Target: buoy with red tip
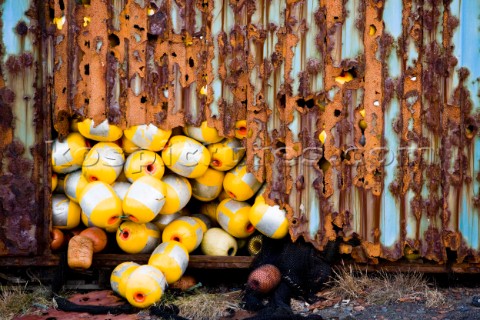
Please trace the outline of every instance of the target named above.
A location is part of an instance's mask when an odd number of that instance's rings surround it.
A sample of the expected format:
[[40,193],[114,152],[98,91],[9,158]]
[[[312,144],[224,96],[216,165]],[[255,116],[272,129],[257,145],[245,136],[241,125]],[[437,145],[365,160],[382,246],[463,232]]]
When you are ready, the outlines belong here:
[[139,150],[129,155],[125,161],[124,170],[125,175],[130,182],[133,182],[139,178],[143,176],[148,175],[152,176],[158,179],[162,178],[165,170],[163,161],[160,156],[156,153],[152,151],[146,150]]
[[86,156],[82,166],[82,172],[88,182],[98,181],[102,181],[108,184],[112,184],[118,177],[122,171],[125,159],[124,156],[123,151],[117,144],[110,142],[99,142],[93,146]]
[[88,183],[81,170],[79,170],[74,172],[67,174],[64,181],[64,189],[65,193],[69,199],[75,202],[79,204],[79,197],[81,193]]
[[247,168],[245,160],[238,164],[238,166],[231,170],[226,174],[223,182],[223,186],[228,195],[233,199],[240,201],[245,201],[249,199],[258,191],[262,184],[256,178],[254,174],[247,172]]
[[177,241],[181,243],[186,248],[189,253],[196,249],[200,244],[202,240],[203,236],[203,232],[200,224],[194,219],[190,217],[180,217],[167,225],[162,234],[162,242],[171,241]]
[[261,194],[256,197],[255,202],[249,212],[249,220],[257,230],[261,233],[266,236],[274,239],[278,239],[282,238],[286,236],[288,232],[288,221],[286,217],[286,212],[277,205],[271,206],[266,203],[265,199],[262,194]]
[[63,194],[54,194],[52,197],[52,223],[53,227],[64,230],[65,229],[72,229],[78,226],[80,222],[81,209],[78,204],[72,201]]
[[89,139],[102,142],[112,142],[117,140],[121,138],[124,132],[118,126],[109,124],[108,120],[106,119],[102,122],[100,124],[96,124],[92,119],[85,119],[77,124],[78,129],[81,135]]
[[160,230],[152,223],[142,223],[142,224],[129,221],[124,221],[119,227],[116,234],[117,245],[124,251],[131,254],[144,253],[151,253],[157,246],[160,242]]
[[221,192],[223,188],[224,172],[218,171],[212,168],[208,168],[205,173],[201,176],[192,180],[191,179],[192,191],[192,196],[201,201],[206,202],[211,201],[218,197]]
[[133,271],[127,281],[125,296],[129,303],[135,307],[142,308],[149,307],[160,300],[167,286],[166,279],[162,272],[156,267],[148,265],[142,265]]
[[184,133],[188,136],[196,140],[207,144],[219,142],[223,139],[218,133],[217,129],[208,126],[207,121],[203,121],[199,127],[188,125],[184,127]]
[[62,141],[58,140],[60,139],[55,139],[52,146],[51,161],[52,159],[52,170],[57,173],[68,173],[80,169],[84,161],[86,155],[88,151],[87,144],[84,137],[78,133],[71,133]]
[[90,182],[86,187],[85,187],[80,195],[80,206],[88,221],[88,225],[106,229],[117,226],[120,222],[123,214],[122,209],[122,203],[118,196],[110,185],[102,181]]
[[240,140],[247,137],[248,133],[247,128],[247,121],[245,120],[240,120],[235,123],[235,137]]
[[172,171],[177,174],[187,178],[197,178],[203,175],[208,168],[211,159],[210,154],[205,146],[189,137],[179,135],[171,138],[161,153],[165,165]]
[[226,199],[221,202],[217,208],[217,220],[220,226],[226,231],[233,236],[237,238],[245,238],[251,235],[255,230],[254,226],[250,222],[248,217],[251,207],[248,203],[244,202],[237,201],[232,199]]
[[158,151],[162,150],[170,137],[172,132],[171,130],[163,130],[159,128],[152,124],[145,124],[141,125],[133,126],[123,131],[126,138],[141,148],[152,151]]
[[157,216],[164,205],[166,200],[167,191],[165,183],[154,177],[148,175],[139,178],[133,182],[126,194],[123,203],[123,211],[129,220],[139,223],[146,223],[152,221]]
[[189,254],[186,248],[180,242],[174,241],[166,241],[157,246],[149,258],[148,264],[157,268],[163,273],[168,284],[171,284],[179,280],[186,270],[189,260]]
[[160,214],[173,214],[183,209],[187,205],[191,198],[192,194],[192,189],[189,180],[183,177],[173,174],[166,174],[162,179],[166,186],[166,200],[164,205],[160,211]]
[[134,262],[124,262],[118,265],[112,272],[110,279],[110,284],[113,291],[125,299],[126,289],[126,285],[129,278],[132,272],[137,269],[140,265]]
[[216,143],[208,145],[208,149],[211,155],[211,159],[210,166],[216,170],[222,171],[226,171],[230,170],[236,166],[240,162],[244,156],[246,151],[241,142],[238,139],[234,138],[232,139],[227,139],[221,142]]

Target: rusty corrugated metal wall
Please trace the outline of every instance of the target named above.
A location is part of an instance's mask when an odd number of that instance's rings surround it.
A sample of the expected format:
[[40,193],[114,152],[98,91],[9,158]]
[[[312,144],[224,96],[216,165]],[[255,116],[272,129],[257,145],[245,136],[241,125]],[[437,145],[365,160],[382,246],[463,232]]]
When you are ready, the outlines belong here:
[[52,99],[54,127],[62,136],[68,132],[68,119],[76,116],[93,118],[97,122],[106,119],[123,127],[152,122],[163,128],[199,123],[204,119],[230,137],[236,120],[247,119],[249,134],[246,143],[249,168],[269,183],[270,199],[288,208],[292,238],[303,236],[321,249],[327,240],[335,237],[338,226],[345,237],[360,237],[362,245],[353,249],[352,256],[358,261],[376,261],[378,257],[395,260],[403,256],[405,244],[428,259],[445,262],[448,248],[457,253],[457,261],[480,262],[479,205],[480,180],[479,91],[480,7],[478,1],[444,0],[241,0],[98,0],[82,1],[50,0],[46,5],[51,58],[54,66]]
[[41,255],[48,251],[49,235],[49,210],[49,190],[44,189],[45,182],[44,178],[50,179],[47,157],[49,130],[49,108],[45,108],[46,87],[42,87],[46,81],[42,56],[46,56],[41,40],[42,31],[45,27],[42,8],[37,6],[34,1],[26,0],[0,0],[1,37],[0,54],[1,59],[0,72],[0,256],[13,255],[18,256]]

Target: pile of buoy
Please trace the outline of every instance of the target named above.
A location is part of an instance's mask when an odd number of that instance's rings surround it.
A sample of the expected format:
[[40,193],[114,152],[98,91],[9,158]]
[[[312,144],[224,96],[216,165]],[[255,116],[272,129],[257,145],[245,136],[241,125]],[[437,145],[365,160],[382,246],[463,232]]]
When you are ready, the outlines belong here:
[[[137,307],[147,307],[158,301],[167,287],[180,279],[187,268],[190,254],[225,256],[236,255],[239,247],[248,243],[248,249],[251,254],[258,252],[259,235],[279,239],[288,233],[288,223],[285,211],[279,207],[268,205],[263,197],[264,189],[252,173],[248,172],[245,160],[246,151],[242,143],[247,134],[245,121],[238,121],[235,138],[223,138],[204,121],[199,127],[187,126],[181,130],[163,130],[151,124],[134,126],[124,130],[105,121],[99,124],[87,119],[72,123],[72,132],[63,140],[56,139],[52,146],[52,251],[68,245],[68,263],[71,268],[86,269],[90,267],[95,253],[104,250],[115,250],[131,254],[131,261],[118,265],[111,274],[111,289]],[[147,265],[140,265],[134,262],[134,254],[151,254]],[[107,245],[107,239],[113,239],[117,243]]]

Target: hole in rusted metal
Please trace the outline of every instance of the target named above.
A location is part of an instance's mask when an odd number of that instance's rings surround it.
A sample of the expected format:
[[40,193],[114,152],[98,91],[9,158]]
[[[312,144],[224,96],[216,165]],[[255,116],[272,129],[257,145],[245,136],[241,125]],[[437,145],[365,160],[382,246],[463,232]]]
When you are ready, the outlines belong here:
[[142,96],[140,100],[140,101],[142,104],[147,102],[147,98],[144,96]]
[[360,119],[358,124],[362,132],[363,133],[367,127],[367,123],[364,119]]
[[139,26],[139,25],[135,24],[134,27],[134,28],[142,32],[143,30],[144,32],[145,28]]
[[87,98],[85,99],[84,100],[85,104],[89,104],[89,99]]
[[195,64],[193,59],[190,57],[188,61],[190,67],[193,68]]
[[177,57],[177,54],[174,52],[173,52],[170,54],[174,57]]
[[377,100],[375,100],[373,104],[375,106],[380,106],[380,102]]
[[285,94],[281,94],[278,98],[280,105],[281,108],[285,108],[286,106],[286,96]]
[[334,115],[335,117],[339,117],[341,115],[341,111],[337,109],[335,110],[334,111]]
[[466,126],[465,130],[465,134],[468,139],[471,139],[475,136],[476,132],[477,129],[475,125],[471,124],[470,124]]
[[158,35],[150,34],[152,33],[147,33],[147,40],[150,42],[156,42],[158,39]]
[[129,20],[129,15],[125,15],[125,19],[128,20]]
[[315,106],[315,102],[314,99],[310,99],[306,100],[302,98],[296,101],[298,106],[303,108],[305,107],[309,108],[309,109],[314,107]]
[[49,7],[49,20],[52,21],[54,19],[55,15],[55,11],[53,7]]
[[84,5],[90,5],[91,4],[91,0],[81,0],[81,3]]
[[323,156],[322,157],[318,162],[318,166],[324,173],[331,167],[331,163]]
[[295,225],[299,222],[298,221],[297,219],[293,219],[291,223],[294,225]]
[[90,48],[90,41],[85,41],[84,43],[85,47]]
[[285,158],[286,154],[286,145],[285,143],[281,141],[277,141],[275,145],[275,147],[276,155],[282,158]]
[[89,64],[85,64],[84,69],[84,73],[85,75],[89,75]]
[[120,44],[120,40],[118,36],[112,33],[113,34],[109,34],[108,37],[110,47],[115,47],[119,45]]
[[375,35],[377,30],[375,26],[373,24],[369,26],[369,35],[371,36]]
[[365,146],[366,142],[366,138],[365,135],[362,134],[362,135],[359,140],[359,142],[361,146]]
[[62,11],[65,10],[65,5],[63,0],[60,0],[59,2],[59,6]]
[[342,151],[341,155],[340,156],[342,161],[345,160],[350,161],[351,159],[350,152],[348,151]]
[[62,94],[65,94],[66,90],[66,88],[65,86],[62,90]]

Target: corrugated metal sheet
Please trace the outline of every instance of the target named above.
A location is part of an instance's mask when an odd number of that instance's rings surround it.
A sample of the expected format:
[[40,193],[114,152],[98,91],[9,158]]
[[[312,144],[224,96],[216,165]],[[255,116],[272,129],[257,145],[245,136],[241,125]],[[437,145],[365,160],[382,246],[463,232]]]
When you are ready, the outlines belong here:
[[41,254],[48,249],[49,233],[49,191],[44,188],[44,179],[50,176],[48,172],[49,165],[46,157],[49,133],[48,116],[48,108],[45,108],[43,83],[45,83],[41,54],[41,30],[45,28],[38,16],[43,16],[42,9],[35,5],[34,1],[24,0],[0,0],[2,45],[0,52],[1,56],[0,81],[0,256]]
[[[43,29],[43,80],[36,72],[37,68],[21,68],[22,76],[9,74],[8,59],[31,52],[34,67],[38,65],[38,52],[29,47],[38,31],[36,20],[22,15],[31,2],[21,0],[25,7],[9,8],[10,1],[3,1],[2,8],[20,12],[29,27],[28,37],[15,34],[3,16],[3,35],[10,33],[19,42],[12,45],[21,51],[10,52],[5,45],[2,87],[15,92],[15,100],[9,99],[10,91],[2,95],[3,101],[19,120],[20,109],[34,105],[32,87],[43,81],[53,108],[53,125],[60,135],[67,135],[71,117],[89,117],[98,122],[106,118],[124,127],[151,122],[163,128],[199,123],[206,119],[224,135],[231,137],[236,120],[247,119],[249,134],[246,143],[249,168],[269,184],[270,200],[288,208],[292,238],[304,237],[320,248],[337,234],[362,239],[361,245],[352,249],[352,255],[357,261],[398,260],[409,250],[417,250],[421,256],[440,262],[446,261],[449,250],[457,253],[457,261],[480,262],[479,201],[480,184],[479,87],[480,67],[476,60],[480,49],[480,6],[477,1],[445,0],[280,0],[276,1],[194,0],[87,0],[77,1],[51,0],[43,4],[47,22]],[[0,119],[3,151],[16,136],[26,146],[38,145],[42,131],[26,113],[24,129]],[[27,181],[40,181],[43,172],[38,167]],[[2,180],[13,170],[2,168]],[[8,217],[5,210],[0,219]]]

